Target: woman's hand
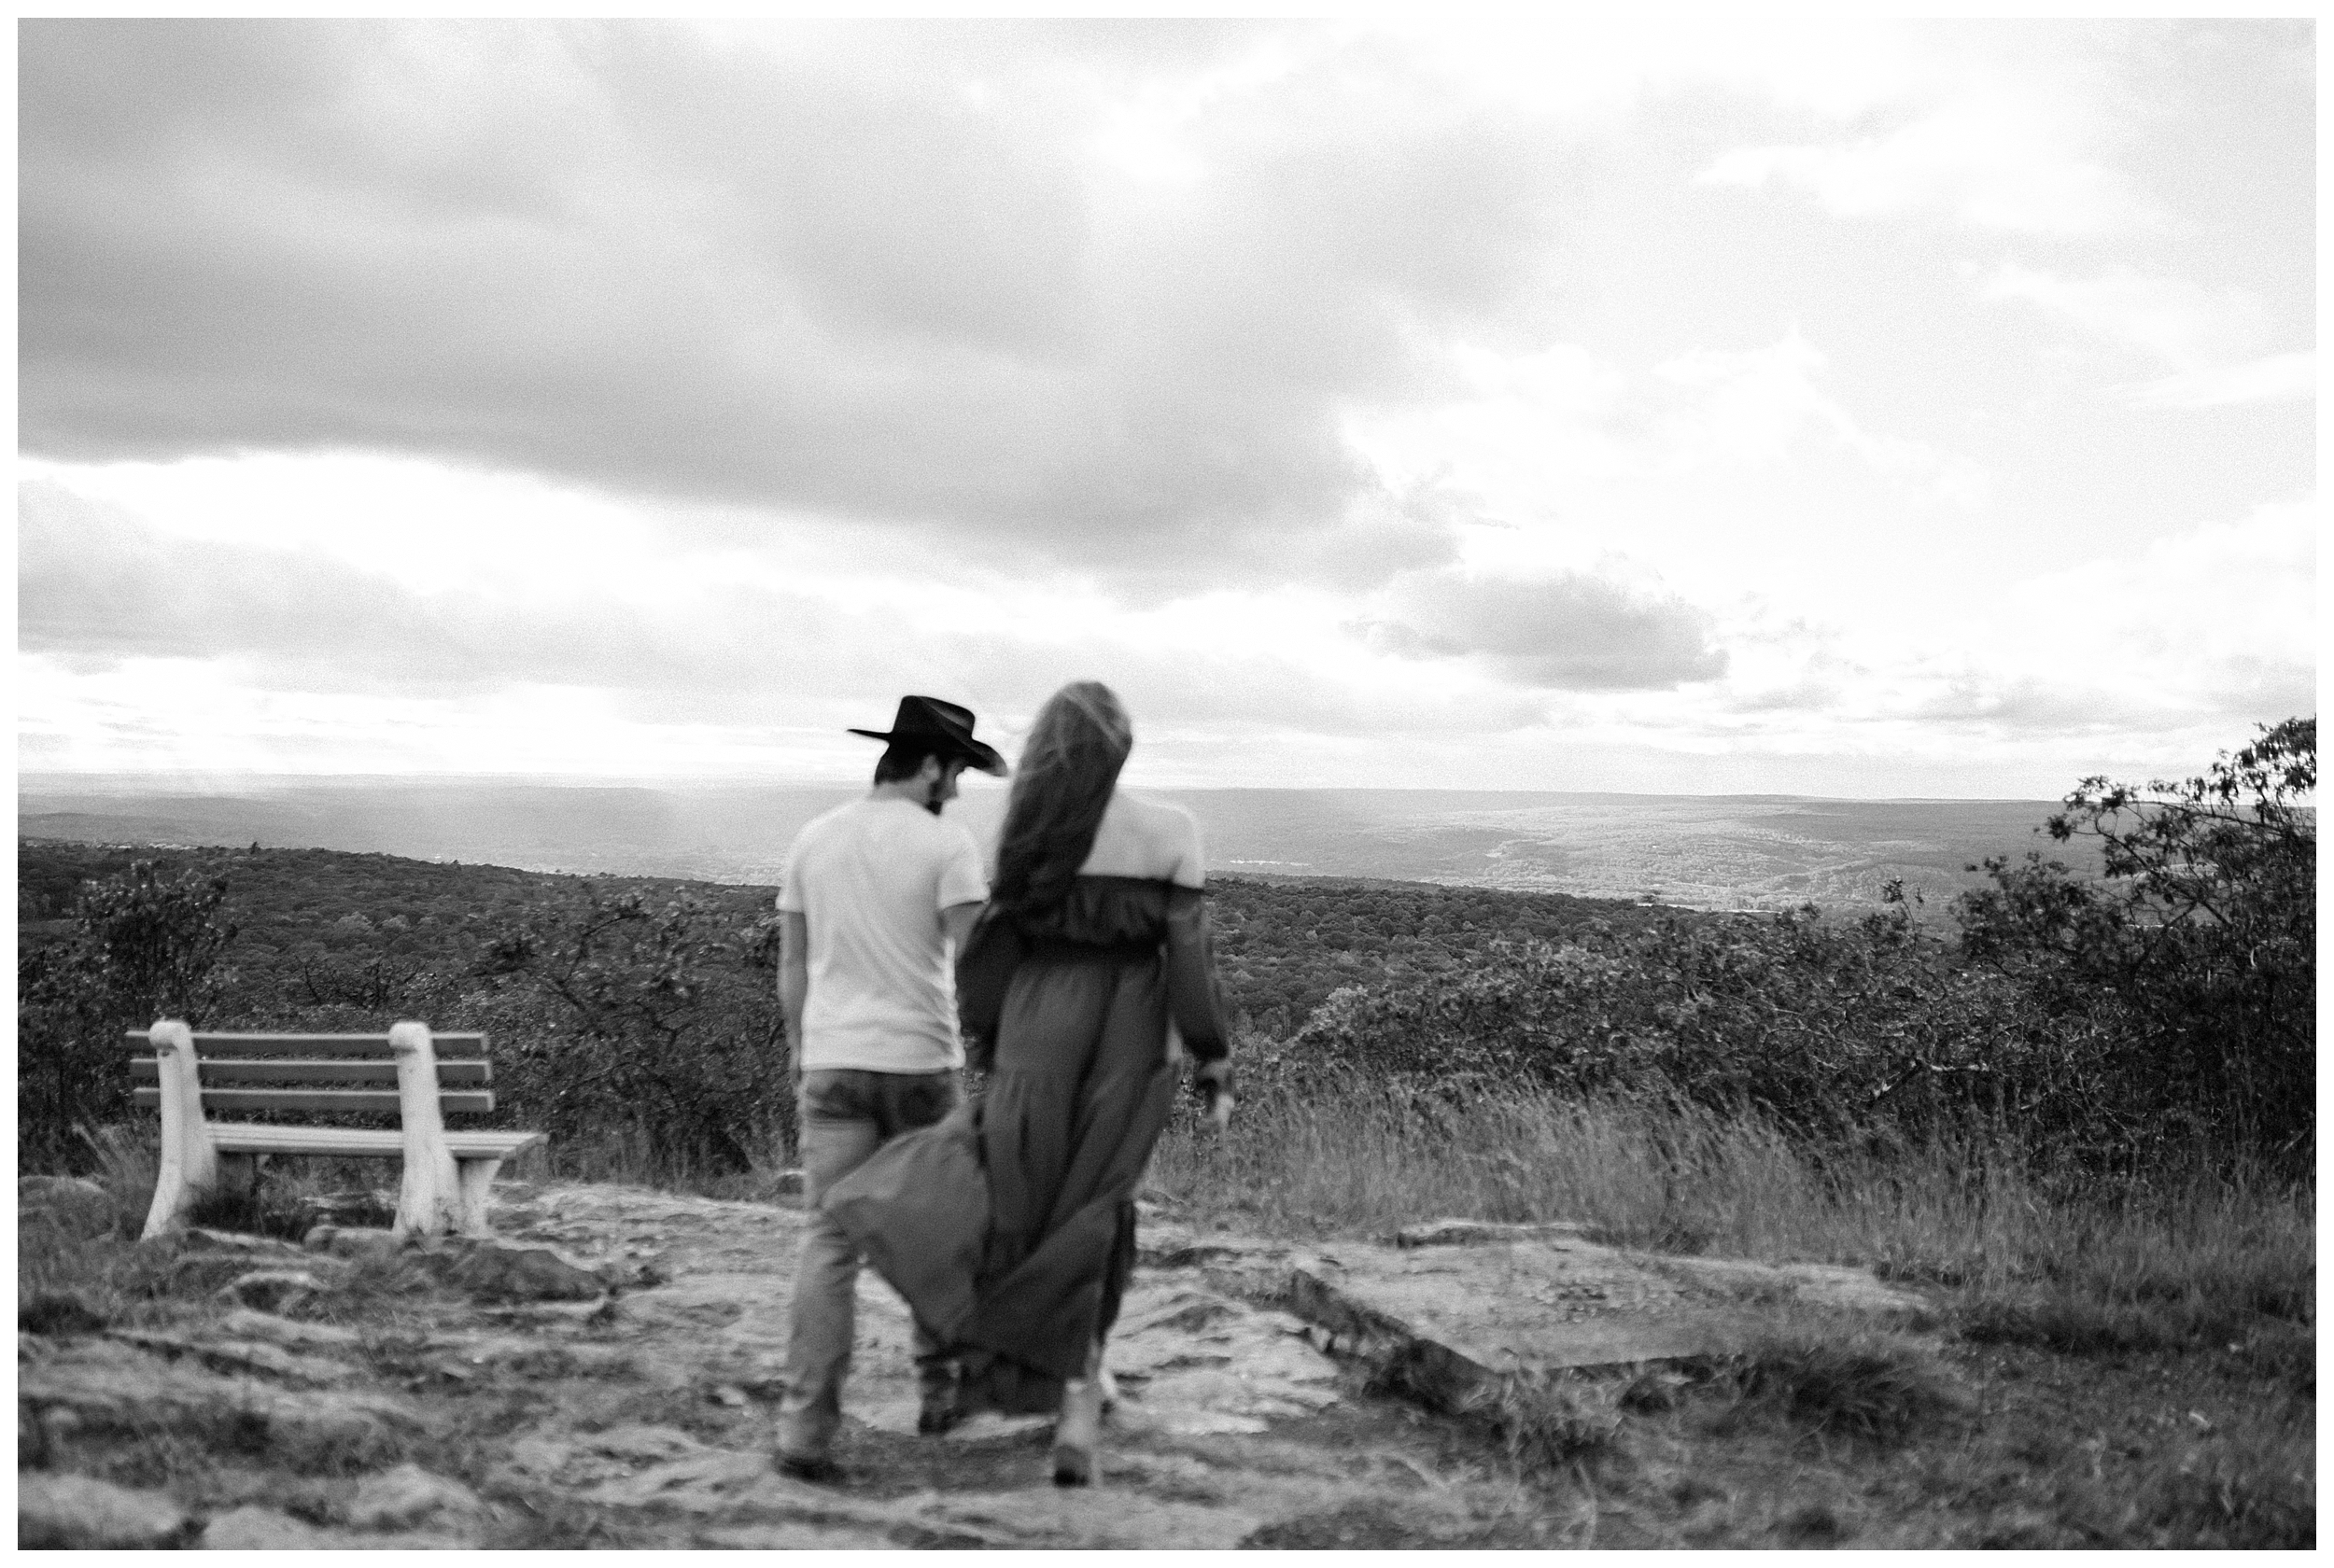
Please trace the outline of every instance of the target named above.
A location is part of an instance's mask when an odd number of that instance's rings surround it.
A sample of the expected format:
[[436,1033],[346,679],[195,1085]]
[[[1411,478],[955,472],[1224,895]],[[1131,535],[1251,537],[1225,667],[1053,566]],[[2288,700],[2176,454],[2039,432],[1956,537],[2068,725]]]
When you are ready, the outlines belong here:
[[1194,1072],[1193,1086],[1202,1099],[1204,1125],[1216,1134],[1221,1134],[1228,1127],[1234,1102],[1230,1085],[1230,1061],[1227,1058],[1219,1057],[1201,1064]]

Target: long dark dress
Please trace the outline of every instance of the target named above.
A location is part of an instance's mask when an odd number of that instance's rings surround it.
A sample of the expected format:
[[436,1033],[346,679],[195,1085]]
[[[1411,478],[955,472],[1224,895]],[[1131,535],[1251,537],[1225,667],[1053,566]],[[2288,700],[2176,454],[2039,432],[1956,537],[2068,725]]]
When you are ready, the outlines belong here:
[[1005,1408],[1048,1408],[1062,1380],[1085,1374],[1089,1350],[1113,1324],[1134,1261],[1134,1195],[1172,1106],[1176,1076],[1166,1048],[1170,1018],[1195,1058],[1218,1059],[1228,1049],[1214,982],[1203,893],[1162,880],[1081,875],[1058,906],[1015,921],[1029,948],[1005,994],[987,1094],[944,1122],[889,1145],[831,1190],[823,1205],[927,1323],[961,1351],[970,1402]]

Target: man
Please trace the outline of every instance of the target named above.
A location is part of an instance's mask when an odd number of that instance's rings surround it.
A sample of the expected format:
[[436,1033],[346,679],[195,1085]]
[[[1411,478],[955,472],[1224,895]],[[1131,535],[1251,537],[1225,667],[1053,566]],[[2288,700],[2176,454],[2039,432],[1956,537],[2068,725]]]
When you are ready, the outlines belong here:
[[[778,1453],[780,1470],[799,1479],[829,1479],[837,1474],[830,1456],[852,1344],[854,1295],[861,1258],[843,1232],[817,1206],[827,1189],[892,1138],[938,1121],[958,1104],[963,1058],[951,964],[989,892],[978,851],[969,833],[938,818],[964,766],[1002,777],[1007,770],[997,751],[973,738],[974,714],[960,706],[912,694],[901,700],[892,731],[851,730],[887,743],[867,796],[823,815],[801,830],[788,851],[778,904],[783,918],[780,987],[797,1094],[801,1153],[810,1207],[798,1261]],[[954,1421],[956,1369],[919,1323],[914,1344],[922,1402],[919,1431],[942,1431]]]

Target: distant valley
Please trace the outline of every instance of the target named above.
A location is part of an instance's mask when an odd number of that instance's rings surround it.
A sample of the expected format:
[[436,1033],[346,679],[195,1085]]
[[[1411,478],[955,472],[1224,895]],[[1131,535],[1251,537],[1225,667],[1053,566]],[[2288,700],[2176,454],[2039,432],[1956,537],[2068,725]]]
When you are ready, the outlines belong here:
[[[1686,796],[1459,791],[1233,789],[1146,791],[1190,808],[1201,822],[1212,869],[1227,875],[1381,878],[1614,898],[1705,909],[1868,906],[1891,879],[1922,895],[1928,918],[1942,918],[1953,894],[1981,880],[1962,869],[1990,855],[2041,849],[2093,870],[2096,858],[2035,833],[2055,802],[1865,801],[1770,796]],[[789,839],[811,817],[863,791],[851,787],[724,785],[613,786],[488,780],[248,780],[204,791],[161,789],[140,778],[31,775],[20,779],[20,834],[90,842],[331,848],[544,870],[666,875],[731,883],[775,885]],[[986,843],[993,840],[1005,791],[982,780],[949,809]]]

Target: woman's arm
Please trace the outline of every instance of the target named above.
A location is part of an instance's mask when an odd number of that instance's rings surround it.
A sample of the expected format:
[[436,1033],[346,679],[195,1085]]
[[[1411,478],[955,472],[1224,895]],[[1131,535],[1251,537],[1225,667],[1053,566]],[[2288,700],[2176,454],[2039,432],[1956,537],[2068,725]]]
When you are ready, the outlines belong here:
[[1224,1025],[1215,973],[1211,929],[1202,890],[1178,887],[1170,891],[1167,915],[1166,977],[1169,1014],[1188,1053],[1203,1066],[1229,1057],[1229,1034]]

